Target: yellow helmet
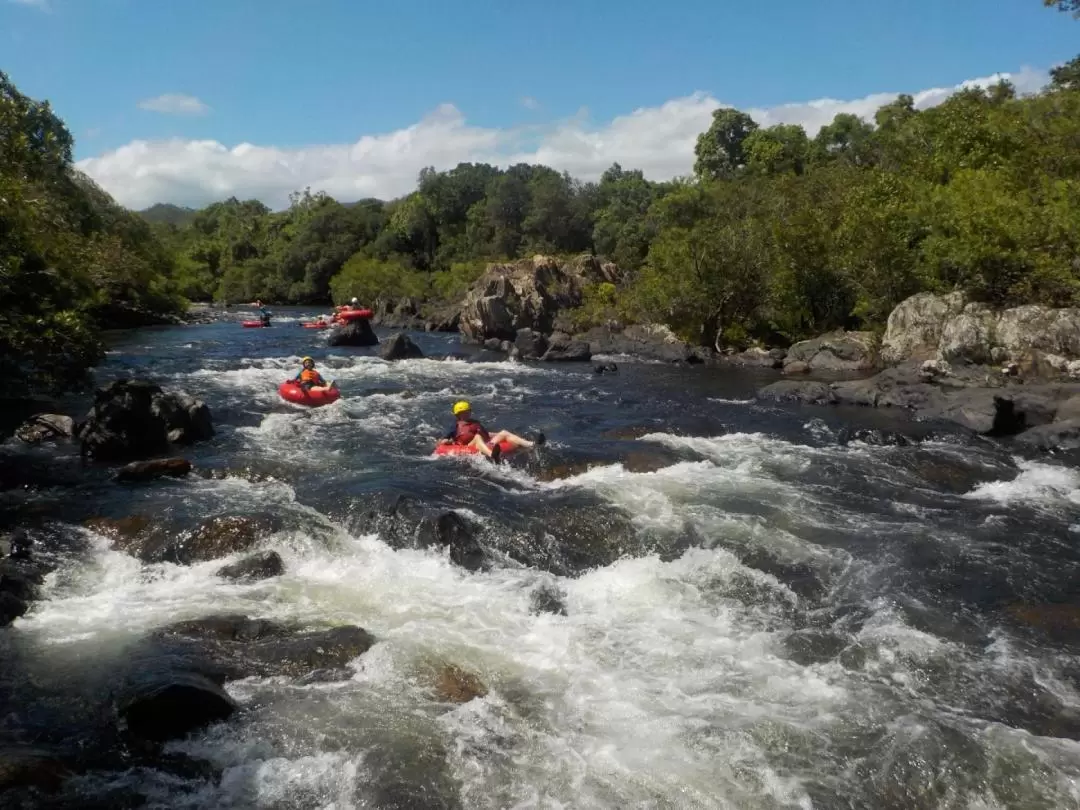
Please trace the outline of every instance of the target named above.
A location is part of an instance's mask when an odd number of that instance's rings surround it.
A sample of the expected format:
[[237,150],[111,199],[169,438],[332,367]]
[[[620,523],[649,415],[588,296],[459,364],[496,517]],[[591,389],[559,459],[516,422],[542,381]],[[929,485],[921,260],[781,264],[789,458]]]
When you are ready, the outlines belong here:
[[310,356],[306,356],[302,358],[302,364],[304,364],[310,361],[314,364],[314,360]]
[[455,403],[452,410],[454,415],[458,415],[471,410],[470,404],[466,401],[459,401]]

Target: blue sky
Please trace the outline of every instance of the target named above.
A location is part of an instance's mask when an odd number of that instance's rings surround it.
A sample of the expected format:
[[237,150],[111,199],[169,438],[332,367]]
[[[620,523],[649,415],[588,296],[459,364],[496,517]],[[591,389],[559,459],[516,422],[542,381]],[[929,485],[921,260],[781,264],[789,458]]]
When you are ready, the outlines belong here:
[[[244,142],[278,149],[274,154],[211,156],[223,166],[234,158],[245,162],[243,190],[266,195],[254,173],[268,173],[284,159],[319,183],[331,169],[326,152],[312,164],[310,147],[347,146],[365,137],[405,132],[440,107],[459,136],[464,131],[481,138],[468,146],[507,156],[532,152],[568,125],[602,138],[611,119],[702,93],[711,101],[759,111],[826,98],[852,102],[880,93],[915,92],[1029,67],[1041,72],[1080,53],[1080,23],[1030,0],[965,3],[958,0],[774,0],[766,3],[695,0],[553,0],[533,4],[508,0],[416,0],[398,3],[330,0],[0,0],[0,65],[27,95],[50,99],[77,137],[77,158],[103,157],[143,140],[150,145],[142,166],[161,164],[160,143],[211,140],[228,150]],[[145,190],[197,201],[232,187],[227,182],[208,185],[189,178]],[[378,174],[388,157],[385,140],[347,158]],[[166,94],[190,97],[186,104],[167,99],[144,109],[138,105]],[[394,185],[353,178],[357,191]],[[92,162],[109,191],[120,181]],[[451,161],[454,156],[437,149],[433,157]],[[672,148],[685,150],[681,129]]]

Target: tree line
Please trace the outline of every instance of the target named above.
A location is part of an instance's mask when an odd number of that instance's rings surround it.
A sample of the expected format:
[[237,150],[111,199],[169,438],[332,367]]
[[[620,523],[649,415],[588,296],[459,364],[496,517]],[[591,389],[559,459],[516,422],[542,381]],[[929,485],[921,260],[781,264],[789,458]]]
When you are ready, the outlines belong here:
[[696,143],[694,176],[661,183],[648,181],[640,171],[613,166],[596,182],[583,182],[544,166],[520,164],[505,169],[466,162],[448,171],[422,170],[416,191],[395,201],[364,200],[348,206],[309,189],[293,195],[288,210],[274,213],[257,201],[227,200],[197,212],[158,212],[157,217],[189,220],[154,225],[175,260],[174,281],[188,298],[309,303],[408,297],[434,303],[458,298],[488,263],[539,254],[597,253],[618,263],[626,282],[589,289],[576,319],[580,327],[609,322],[662,321],[690,341],[719,346],[788,342],[837,328],[880,329],[894,305],[917,291],[965,289],[972,297],[1002,306],[1026,303],[1076,304],[1080,274],[1080,58],[1053,70],[1049,86],[1040,94],[1019,98],[1010,82],[961,90],[936,107],[920,111],[906,94],[877,110],[872,122],[842,113],[811,138],[800,125],[760,127],[747,113],[720,108]]
[[717,347],[788,342],[837,328],[880,329],[893,306],[916,291],[961,289],[995,305],[1074,305],[1080,297],[1080,58],[1053,70],[1046,90],[1020,98],[1009,83],[962,90],[932,109],[917,110],[910,95],[879,108],[872,122],[842,113],[812,137],[797,125],[760,126],[742,111],[720,108],[696,145],[693,177],[654,183],[635,170],[613,165],[595,182],[584,182],[545,166],[462,163],[449,171],[422,170],[416,191],[397,200],[342,203],[309,188],[292,195],[287,210],[275,212],[257,200],[228,199],[197,211],[163,204],[135,216],[72,166],[72,136],[47,103],[27,98],[0,72],[0,357],[0,368],[19,391],[75,386],[101,355],[100,330],[181,312],[187,301],[317,303],[411,297],[432,306],[459,298],[489,263],[533,255],[593,252],[617,263],[624,281],[591,287],[573,317],[579,327],[612,322],[665,322],[686,339]]

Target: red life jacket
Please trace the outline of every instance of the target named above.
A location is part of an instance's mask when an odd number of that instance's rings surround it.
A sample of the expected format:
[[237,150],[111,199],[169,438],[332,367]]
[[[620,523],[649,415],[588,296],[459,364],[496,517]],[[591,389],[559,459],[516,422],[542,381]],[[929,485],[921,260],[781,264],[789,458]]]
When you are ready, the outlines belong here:
[[468,445],[478,435],[484,435],[487,433],[482,424],[474,420],[458,420],[456,423],[456,430],[455,443],[463,445]]

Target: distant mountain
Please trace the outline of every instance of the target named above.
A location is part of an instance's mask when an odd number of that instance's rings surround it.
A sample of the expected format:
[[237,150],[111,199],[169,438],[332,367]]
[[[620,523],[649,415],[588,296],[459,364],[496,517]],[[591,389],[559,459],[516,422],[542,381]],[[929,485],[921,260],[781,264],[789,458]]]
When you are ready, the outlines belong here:
[[171,224],[177,227],[183,227],[189,225],[197,213],[196,209],[169,204],[159,203],[136,213],[146,221],[152,223],[162,223]]

